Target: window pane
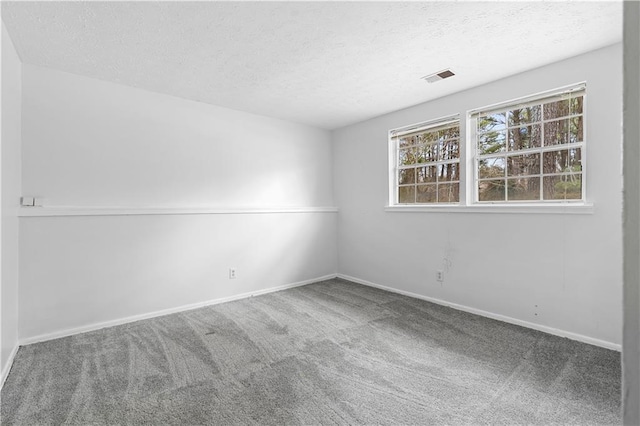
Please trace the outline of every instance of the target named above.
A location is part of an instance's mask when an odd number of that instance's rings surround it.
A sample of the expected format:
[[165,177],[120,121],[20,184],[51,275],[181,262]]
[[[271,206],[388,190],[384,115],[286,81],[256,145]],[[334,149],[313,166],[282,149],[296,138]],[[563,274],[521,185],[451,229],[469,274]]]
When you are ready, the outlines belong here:
[[490,154],[505,151],[505,141],[506,139],[504,130],[500,132],[494,131],[485,134],[479,135],[478,140],[478,149],[480,155]]
[[541,146],[541,124],[536,125],[528,126],[510,129],[508,132],[509,142],[508,150],[511,151],[539,147]]
[[399,137],[399,148],[405,148],[411,146],[417,145],[437,142],[439,137],[439,131],[425,131],[417,134],[412,134],[405,136]]
[[570,128],[569,139],[570,143],[582,142],[584,140],[583,127],[583,119],[582,115],[577,117],[573,117],[570,121]]
[[415,144],[415,138],[411,136],[407,137],[400,137],[399,140],[399,146],[400,148],[404,148]]
[[401,165],[408,165],[415,164],[416,162],[416,152],[417,154],[416,148],[410,148],[406,149],[401,149],[399,150],[398,159],[398,164]]
[[417,170],[417,182],[420,183],[436,182],[437,176],[437,166],[428,166],[426,167],[419,167]]
[[540,153],[532,154],[512,156],[507,158],[507,170],[508,176],[533,175],[540,174]]
[[438,135],[440,139],[440,140],[451,139],[455,139],[459,138],[460,134],[460,132],[459,127],[454,127],[449,128],[441,130],[440,130]]
[[541,121],[541,105],[537,105],[529,107],[518,109],[513,110],[508,112],[508,120],[509,126],[513,127],[529,123]]
[[437,144],[429,144],[427,145],[422,145],[416,148],[417,158],[417,163],[424,163],[433,162],[437,161]]
[[414,168],[411,168],[407,169],[403,169],[399,170],[398,182],[400,185],[407,184],[411,184],[416,182],[416,169]]
[[507,196],[509,201],[524,200],[540,200],[540,177],[531,177],[525,178],[509,179],[507,185]]
[[575,149],[563,150],[547,152],[544,153],[544,160],[543,171],[545,174],[554,173],[578,172],[582,170],[581,161],[581,151],[580,147]]
[[415,186],[399,186],[398,191],[399,203],[414,203],[415,201]]
[[425,132],[420,134],[419,134],[416,142],[420,144],[425,144],[437,142],[438,138],[438,132],[428,131]]
[[416,201],[418,203],[434,203],[437,201],[437,197],[436,184],[430,185],[418,185],[416,195],[417,196]]
[[560,144],[565,144],[569,141],[568,137],[569,129],[569,119],[564,119],[566,120],[561,120],[549,122],[544,123],[544,145],[548,146]]
[[505,113],[495,113],[497,114],[492,114],[478,117],[478,129],[477,129],[479,133],[484,132],[504,130],[506,127]]
[[490,180],[488,181],[481,181],[478,183],[479,197],[479,201],[505,201],[505,180]]
[[438,184],[438,202],[442,203],[453,202],[459,202],[459,183],[452,183],[450,184]]
[[440,182],[445,181],[459,181],[459,163],[449,163],[447,164],[442,164],[438,165],[438,179]]
[[454,139],[452,140],[446,140],[440,143],[439,149],[440,159],[443,160],[450,160],[459,158],[459,139]]
[[[459,196],[460,164],[460,129],[458,120],[453,121],[449,118],[444,120],[425,122],[412,126],[390,131],[390,144],[397,147],[397,160],[391,172],[398,175],[390,177],[396,182],[397,199],[393,200],[393,204],[425,204],[438,202],[438,186],[441,182],[449,187],[442,187],[443,195],[447,192],[446,201]],[[393,136],[405,132],[404,136]]]
[[479,167],[478,174],[480,179],[486,178],[501,177],[505,176],[505,157],[497,157],[495,158],[490,158],[479,160]]
[[543,177],[543,196],[545,200],[578,200],[582,198],[582,178],[581,174],[566,174],[568,175],[552,176],[547,176]]
[[[532,97],[488,107],[484,111],[497,111],[493,113],[472,113],[470,118],[475,121],[475,151],[470,153],[476,170],[464,171],[473,173],[477,194],[476,202],[488,202],[505,203],[517,201],[530,202],[539,202],[545,199],[573,199],[582,200],[582,180],[584,176],[582,153],[585,142],[587,124],[584,117],[586,97],[582,84],[553,93],[545,92],[536,99]],[[441,179],[439,170],[438,185],[448,182]],[[460,151],[464,150],[466,146],[460,145]]]
[[555,102],[548,103],[543,105],[544,113],[544,120],[558,118],[564,117],[570,115],[570,109],[571,99],[566,99]]
[[582,96],[578,96],[580,97],[572,98],[570,102],[571,106],[571,114],[582,114],[583,112],[583,105],[584,97]]

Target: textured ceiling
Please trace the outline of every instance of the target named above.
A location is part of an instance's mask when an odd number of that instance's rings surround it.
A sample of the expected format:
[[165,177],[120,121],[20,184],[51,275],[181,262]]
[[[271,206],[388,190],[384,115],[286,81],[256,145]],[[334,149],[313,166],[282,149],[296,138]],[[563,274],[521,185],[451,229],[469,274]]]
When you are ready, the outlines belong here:
[[[175,2],[2,2],[2,17],[23,62],[236,109],[331,129],[354,123],[621,41],[622,2]],[[458,75],[434,84],[425,83],[420,77],[450,67]]]

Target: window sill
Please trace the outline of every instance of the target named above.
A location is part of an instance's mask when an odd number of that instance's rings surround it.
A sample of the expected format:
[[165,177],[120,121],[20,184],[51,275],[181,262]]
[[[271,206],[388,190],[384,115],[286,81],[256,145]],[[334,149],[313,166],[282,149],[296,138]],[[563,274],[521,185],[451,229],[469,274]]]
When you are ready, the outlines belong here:
[[533,214],[594,214],[594,205],[591,203],[559,203],[557,204],[514,204],[510,205],[500,204],[449,205],[404,205],[386,206],[385,211],[389,212],[418,213],[480,213]]

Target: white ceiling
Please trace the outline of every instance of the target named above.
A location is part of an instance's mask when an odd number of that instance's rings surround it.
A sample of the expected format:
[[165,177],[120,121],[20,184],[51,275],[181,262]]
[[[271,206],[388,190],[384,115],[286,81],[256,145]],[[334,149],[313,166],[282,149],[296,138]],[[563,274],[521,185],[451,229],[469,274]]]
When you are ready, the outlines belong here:
[[[2,2],[2,17],[23,62],[240,110],[333,129],[416,104],[621,41],[622,37],[622,2],[460,2],[428,1],[424,2]],[[429,85],[420,77],[450,67],[457,76]]]

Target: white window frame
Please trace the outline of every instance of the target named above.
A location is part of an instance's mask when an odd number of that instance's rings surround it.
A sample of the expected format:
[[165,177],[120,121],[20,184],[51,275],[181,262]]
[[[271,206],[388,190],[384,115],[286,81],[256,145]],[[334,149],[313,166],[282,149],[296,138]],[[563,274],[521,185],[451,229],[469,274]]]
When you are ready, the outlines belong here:
[[[500,103],[472,110],[467,113],[467,138],[466,151],[471,154],[472,161],[468,166],[467,171],[473,173],[467,173],[467,186],[470,190],[465,193],[468,205],[493,205],[497,206],[510,205],[538,205],[543,204],[551,206],[556,205],[564,206],[569,205],[585,205],[586,201],[587,141],[587,104],[586,83],[581,83],[540,93],[530,96]],[[581,152],[581,199],[551,200],[543,200],[542,195],[543,188],[542,181],[540,186],[541,196],[539,200],[531,200],[523,201],[517,200],[479,201],[478,180],[479,162],[482,158],[478,152],[477,135],[477,118],[482,115],[490,113],[506,113],[511,110],[558,101],[575,95],[583,96],[583,141],[560,145],[544,146],[523,150],[519,150],[514,153],[504,153],[504,158],[518,155],[540,153],[541,170],[538,176],[552,176],[543,172],[543,153],[562,150],[579,148]],[[546,120],[542,116],[539,122],[529,123],[526,125],[540,124],[554,120]],[[544,145],[544,132],[541,132],[541,145]],[[508,139],[508,123],[506,123],[505,134]],[[573,117],[570,115],[562,119]],[[509,140],[504,140],[507,145]]]
[[[388,135],[389,159],[389,193],[388,206],[401,208],[428,207],[435,206],[439,207],[448,206],[459,206],[462,199],[462,189],[464,185],[462,154],[465,145],[461,123],[460,114],[456,114],[397,128],[390,130]],[[435,166],[442,164],[457,163],[458,165],[459,180],[458,181],[460,198],[458,202],[440,203],[421,203],[399,204],[399,185],[398,178],[400,168],[398,164],[398,153],[399,149],[398,144],[397,135],[432,130],[441,127],[450,127],[451,124],[458,124],[460,134],[458,144],[459,159],[455,160],[440,160],[427,164]]]
[[[518,98],[466,111],[466,120],[460,120],[460,114],[452,114],[439,118],[389,130],[388,141],[388,161],[389,183],[388,202],[384,211],[395,212],[497,213],[591,214],[595,211],[587,189],[587,147],[588,131],[586,82],[582,82]],[[540,104],[553,97],[560,97],[569,93],[581,91],[584,97],[583,108],[583,140],[580,145],[581,150],[582,200],[551,200],[478,202],[477,171],[476,121],[471,117],[480,112],[501,109],[514,109],[527,104]],[[430,125],[435,127],[448,121],[459,120],[460,132],[460,147],[459,164],[460,182],[459,187],[460,199],[459,203],[440,204],[436,203],[424,204],[398,204],[398,186],[397,147],[392,141],[392,132],[407,131]],[[550,151],[561,149],[557,147],[548,147]]]

